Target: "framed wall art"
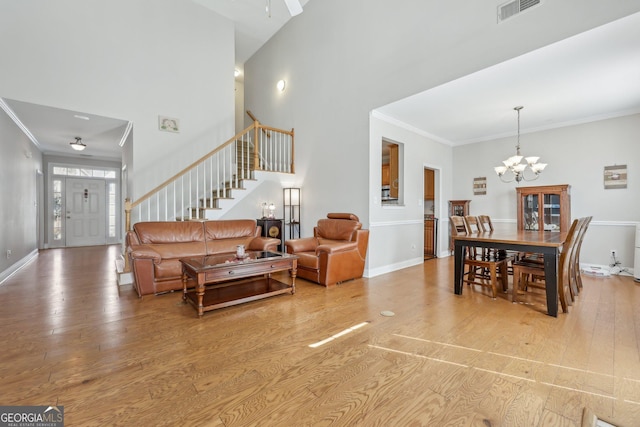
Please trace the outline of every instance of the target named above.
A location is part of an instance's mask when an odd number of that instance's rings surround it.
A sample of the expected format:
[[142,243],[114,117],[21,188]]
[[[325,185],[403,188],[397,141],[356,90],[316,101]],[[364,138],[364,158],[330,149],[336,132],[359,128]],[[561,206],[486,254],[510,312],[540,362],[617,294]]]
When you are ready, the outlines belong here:
[[486,181],[486,177],[476,177],[478,178],[474,178],[473,185],[473,191],[474,195],[486,195],[486,188],[487,186]]
[[627,165],[615,165],[613,166],[604,166],[604,189],[627,189]]
[[179,119],[163,116],[158,116],[158,124],[159,130],[169,132],[179,133]]

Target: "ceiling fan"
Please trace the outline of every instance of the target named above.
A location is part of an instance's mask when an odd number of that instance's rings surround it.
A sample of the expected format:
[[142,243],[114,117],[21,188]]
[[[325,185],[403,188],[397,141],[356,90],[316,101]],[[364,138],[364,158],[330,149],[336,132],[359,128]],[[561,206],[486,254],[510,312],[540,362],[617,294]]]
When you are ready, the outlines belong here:
[[[289,12],[292,17],[297,15],[303,12],[303,10],[302,5],[301,5],[299,0],[284,0]],[[269,15],[270,18],[271,16],[271,0],[267,0],[266,9]]]

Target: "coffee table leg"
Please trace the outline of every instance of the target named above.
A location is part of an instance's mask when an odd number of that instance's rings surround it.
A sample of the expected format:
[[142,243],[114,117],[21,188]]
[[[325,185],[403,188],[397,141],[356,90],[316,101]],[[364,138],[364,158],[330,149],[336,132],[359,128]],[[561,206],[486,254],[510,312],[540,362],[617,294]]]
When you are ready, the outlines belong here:
[[294,260],[292,266],[292,267],[290,270],[290,274],[292,281],[292,288],[291,293],[292,295],[295,294],[295,280],[297,273],[297,260]]
[[186,274],[183,269],[182,282],[183,280],[183,293],[182,300],[183,298],[183,303],[186,303],[187,301],[187,286],[188,278],[187,274]]
[[204,312],[203,305],[203,299],[205,291],[205,286],[198,280],[197,286],[196,288],[198,304],[198,309],[197,309],[199,317],[203,316]]

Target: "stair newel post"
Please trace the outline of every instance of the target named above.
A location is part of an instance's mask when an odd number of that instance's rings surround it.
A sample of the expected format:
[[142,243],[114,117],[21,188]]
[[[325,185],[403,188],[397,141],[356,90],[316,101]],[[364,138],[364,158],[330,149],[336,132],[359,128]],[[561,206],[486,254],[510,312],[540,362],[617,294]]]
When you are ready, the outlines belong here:
[[[131,216],[132,204],[130,198],[126,197],[124,202],[125,220],[125,233],[131,230]],[[126,237],[125,237],[123,246],[124,268],[124,272],[131,272],[129,257],[127,255],[127,248]]]
[[291,131],[291,158],[290,173],[294,174],[295,172],[295,160],[294,162],[295,157],[295,153],[294,134],[294,128],[292,128]]
[[254,120],[254,170],[258,170],[261,169],[259,162],[259,154],[260,148],[259,139],[259,132],[260,124],[258,120]]

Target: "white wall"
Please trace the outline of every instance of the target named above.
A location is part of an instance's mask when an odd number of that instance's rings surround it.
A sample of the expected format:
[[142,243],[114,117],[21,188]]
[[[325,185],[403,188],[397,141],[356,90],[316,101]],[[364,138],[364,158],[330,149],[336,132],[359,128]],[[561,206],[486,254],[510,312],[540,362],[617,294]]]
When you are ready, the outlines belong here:
[[[369,167],[369,205],[370,247],[386,249],[370,252],[368,259],[368,275],[372,276],[423,262],[424,232],[424,168],[428,167],[436,170],[436,203],[434,213],[439,219],[447,215],[447,204],[451,196],[451,172],[453,168],[451,147],[432,140],[425,136],[394,123],[377,112],[371,115],[370,128]],[[404,204],[398,206],[381,204],[381,144],[383,137],[404,145],[402,164],[404,195]],[[447,231],[440,229],[438,235],[438,244],[437,253],[443,254],[448,248]]]
[[[635,224],[640,221],[640,172],[640,145],[637,140],[640,133],[640,114],[521,135],[521,153],[526,156],[541,156],[540,161],[549,164],[537,180],[530,182],[522,182],[520,186],[571,184],[571,217],[594,216],[581,250],[581,262],[599,265],[609,265],[610,249],[616,249],[623,266],[633,268]],[[453,148],[454,179],[453,184],[453,198],[471,200],[470,207],[471,215],[488,214],[497,222],[516,222],[516,185],[503,183],[495,174],[492,168],[515,153],[515,138],[511,137]],[[625,164],[629,168],[627,189],[604,189],[603,181],[604,167]],[[474,196],[472,186],[474,177],[487,176],[487,196]]]
[[[234,28],[230,21],[191,1],[167,0],[57,0],[1,1],[0,7],[0,96],[28,102],[134,121],[133,156],[135,169],[129,168],[129,192],[135,197],[141,195],[234,134]],[[181,131],[177,134],[158,131],[158,115],[180,118]]]
[[[38,224],[37,220],[40,201],[37,192],[38,171],[43,172],[42,156],[32,143],[7,115],[4,111],[0,109],[0,192],[2,199],[0,206],[0,282],[5,279],[8,275],[34,255],[38,248]],[[7,250],[11,250],[11,255],[7,256]]]
[[[302,14],[294,18],[245,64],[245,105],[264,122],[282,128],[294,127],[296,131],[296,170],[307,201],[302,217],[303,234],[310,235],[312,225],[329,211],[354,212],[369,228],[371,219],[371,144],[375,142],[370,134],[369,113],[377,107],[439,85],[640,10],[640,1],[610,2],[583,0],[548,1],[508,21],[497,25],[495,13],[500,0],[479,0],[471,2],[443,2],[416,0],[381,1],[357,0],[324,0],[308,2]],[[392,255],[374,227],[369,253],[369,268],[378,268],[380,259]],[[409,221],[406,211],[394,211],[386,221]],[[283,94],[276,91],[275,84],[281,77],[287,81],[287,89]],[[416,258],[409,252],[393,264],[410,263]],[[447,189],[446,177],[453,172],[445,169],[443,189]],[[460,198],[454,189],[453,198]]]

